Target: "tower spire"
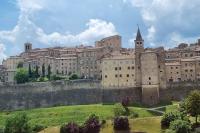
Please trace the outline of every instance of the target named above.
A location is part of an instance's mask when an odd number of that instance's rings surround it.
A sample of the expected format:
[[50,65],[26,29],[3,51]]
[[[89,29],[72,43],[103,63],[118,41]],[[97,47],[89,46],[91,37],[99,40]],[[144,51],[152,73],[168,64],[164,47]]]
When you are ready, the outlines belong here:
[[136,39],[136,41],[143,41],[143,39],[141,35],[139,26],[137,24],[138,27]]

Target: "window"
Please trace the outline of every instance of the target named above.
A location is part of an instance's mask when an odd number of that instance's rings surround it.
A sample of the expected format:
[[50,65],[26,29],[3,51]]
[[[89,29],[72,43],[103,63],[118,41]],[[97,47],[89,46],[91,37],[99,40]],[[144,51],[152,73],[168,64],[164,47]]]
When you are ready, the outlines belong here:
[[120,74],[120,77],[122,77],[122,74]]
[[134,66],[132,66],[132,69],[134,69]]
[[192,68],[190,71],[191,72],[193,72]]
[[105,78],[107,78],[107,75],[105,75]]
[[185,70],[185,72],[188,72],[188,70]]
[[178,69],[178,67],[175,68]]
[[149,80],[151,80],[151,77],[149,77]]
[[119,67],[119,70],[121,70],[121,67]]
[[179,72],[176,73],[179,74]]
[[173,67],[170,68],[173,69]]
[[128,67],[128,70],[130,70],[130,67]]
[[149,82],[149,85],[151,85],[151,82]]
[[129,77],[129,74],[127,74],[127,77]]
[[115,67],[115,70],[117,70],[117,67]]
[[115,77],[117,78],[118,76],[116,73]]

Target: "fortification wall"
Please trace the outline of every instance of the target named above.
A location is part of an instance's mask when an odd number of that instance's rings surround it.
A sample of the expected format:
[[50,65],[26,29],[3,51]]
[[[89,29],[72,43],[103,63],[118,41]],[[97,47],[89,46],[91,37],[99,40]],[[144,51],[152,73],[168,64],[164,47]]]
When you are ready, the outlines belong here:
[[0,110],[13,110],[26,109],[44,107],[49,107],[63,105],[76,105],[87,104],[108,103],[112,103],[119,102],[125,97],[130,97],[132,101],[136,102],[140,102],[140,92],[138,88],[133,88],[111,89],[101,89],[100,83],[98,81],[96,82],[92,81],[94,82],[68,82],[36,83],[32,83],[21,85],[6,85],[0,86]]
[[[60,82],[38,83],[32,83],[21,85],[0,85],[0,110],[13,110],[26,109],[44,107],[49,107],[63,105],[79,105],[83,104],[112,103],[121,102],[122,98],[129,97],[133,103],[141,103],[142,95],[142,88],[121,88],[117,89],[115,88],[111,89],[102,88],[99,81],[76,81],[74,82]],[[168,85],[168,89],[160,89],[159,94],[160,101],[181,100],[192,90],[196,89],[200,89],[200,85],[196,84],[172,84]]]

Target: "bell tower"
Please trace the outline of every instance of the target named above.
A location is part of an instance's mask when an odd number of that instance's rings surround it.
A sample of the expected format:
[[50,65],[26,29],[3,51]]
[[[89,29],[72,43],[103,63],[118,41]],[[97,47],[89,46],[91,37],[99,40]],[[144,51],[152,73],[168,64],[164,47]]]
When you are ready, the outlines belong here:
[[143,51],[144,53],[144,41],[140,32],[139,26],[137,32],[137,33],[135,41],[135,66],[136,70],[135,68],[136,73],[135,71],[136,75],[136,86],[139,87],[140,87],[142,83],[141,72],[141,55]]
[[32,50],[32,44],[30,43],[25,43],[24,46],[25,52],[28,52]]

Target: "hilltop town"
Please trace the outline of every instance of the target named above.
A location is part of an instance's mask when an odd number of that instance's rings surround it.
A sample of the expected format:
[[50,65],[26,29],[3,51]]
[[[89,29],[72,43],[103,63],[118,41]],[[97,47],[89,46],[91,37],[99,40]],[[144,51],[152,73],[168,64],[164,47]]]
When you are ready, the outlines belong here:
[[[139,28],[135,40],[135,49],[130,49],[122,48],[121,36],[117,35],[108,37],[96,42],[94,47],[88,46],[69,47],[39,48],[33,49],[33,45],[30,43],[24,43],[24,52],[17,56],[12,56],[3,61],[2,65],[0,67],[0,78],[2,83],[7,83],[12,84],[16,82],[14,78],[18,67],[19,63],[23,64],[23,68],[30,69],[28,68],[36,69],[37,67],[40,77],[42,74],[42,67],[48,68],[50,65],[51,71],[51,75],[69,76],[76,73],[80,79],[89,79],[101,81],[102,88],[121,88],[142,87],[142,94],[145,95],[143,102],[158,101],[159,97],[159,90],[166,89],[168,84],[190,81],[198,81],[200,78],[200,39],[195,43],[190,45],[183,43],[172,49],[166,50],[162,47],[154,48],[144,48],[144,41]],[[49,71],[45,68],[45,76]]]

